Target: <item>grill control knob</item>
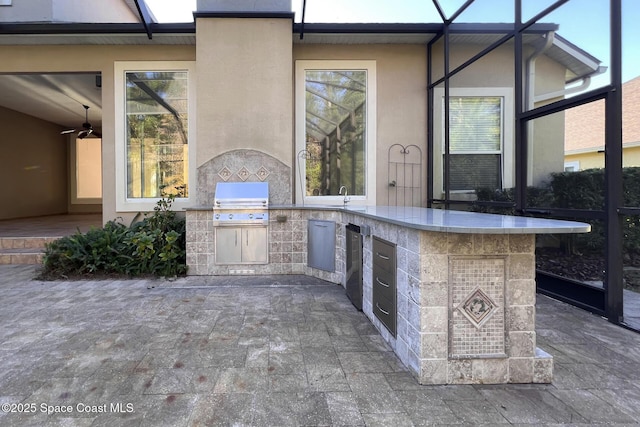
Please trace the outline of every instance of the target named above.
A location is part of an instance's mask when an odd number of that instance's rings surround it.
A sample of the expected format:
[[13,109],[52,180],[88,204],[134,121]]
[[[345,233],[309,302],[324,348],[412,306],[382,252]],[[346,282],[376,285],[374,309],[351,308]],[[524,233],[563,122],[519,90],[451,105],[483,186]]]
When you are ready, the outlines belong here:
[[218,213],[215,214],[215,219],[219,219],[220,218],[220,214]]
[[251,213],[247,216],[249,216],[249,219],[253,219],[253,214]]
[[228,217],[228,219],[231,219],[229,220],[233,219],[233,214],[229,214]]

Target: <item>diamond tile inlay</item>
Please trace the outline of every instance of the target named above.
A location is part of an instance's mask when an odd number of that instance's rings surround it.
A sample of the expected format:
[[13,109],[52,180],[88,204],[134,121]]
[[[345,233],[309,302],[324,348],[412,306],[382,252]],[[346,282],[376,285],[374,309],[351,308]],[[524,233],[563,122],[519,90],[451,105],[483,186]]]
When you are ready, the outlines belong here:
[[243,166],[237,173],[237,175],[242,181],[246,181],[249,177],[251,173],[250,172],[247,168]]
[[231,170],[227,167],[225,166],[218,172],[218,176],[224,181],[228,181],[232,174]]
[[491,316],[496,310],[496,305],[489,296],[486,295],[481,289],[476,288],[463,303],[458,306],[458,310],[477,328],[480,328]]
[[260,181],[265,181],[265,180],[270,174],[270,172],[263,166],[261,166],[256,173],[257,176]]

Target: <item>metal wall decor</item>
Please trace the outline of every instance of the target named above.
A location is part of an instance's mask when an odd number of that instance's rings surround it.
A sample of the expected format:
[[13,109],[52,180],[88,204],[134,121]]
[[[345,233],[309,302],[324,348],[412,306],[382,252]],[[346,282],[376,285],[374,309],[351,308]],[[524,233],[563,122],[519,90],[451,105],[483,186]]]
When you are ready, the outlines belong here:
[[414,206],[418,207],[422,206],[422,173],[423,169],[422,160],[422,151],[417,145],[411,144],[407,146],[400,144],[393,144],[388,151],[388,205],[403,206]]

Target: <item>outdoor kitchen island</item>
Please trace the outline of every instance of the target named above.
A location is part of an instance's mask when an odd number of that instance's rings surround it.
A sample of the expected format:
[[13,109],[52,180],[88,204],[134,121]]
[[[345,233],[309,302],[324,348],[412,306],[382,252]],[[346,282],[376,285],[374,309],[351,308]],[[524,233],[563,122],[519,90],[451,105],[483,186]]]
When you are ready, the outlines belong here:
[[[190,275],[265,274],[305,274],[344,285],[346,273],[345,226],[353,223],[362,229],[363,263],[363,311],[393,350],[421,384],[550,383],[553,377],[553,358],[536,347],[535,318],[535,234],[581,233],[591,231],[588,224],[562,221],[410,207],[364,206],[334,207],[283,205],[269,208],[269,261],[261,265],[216,265],[212,208],[195,208],[187,211],[187,260]],[[309,220],[335,224],[335,248],[335,266],[332,272],[307,266],[307,244]],[[391,300],[394,307],[383,306]],[[387,257],[396,260],[392,265]]]

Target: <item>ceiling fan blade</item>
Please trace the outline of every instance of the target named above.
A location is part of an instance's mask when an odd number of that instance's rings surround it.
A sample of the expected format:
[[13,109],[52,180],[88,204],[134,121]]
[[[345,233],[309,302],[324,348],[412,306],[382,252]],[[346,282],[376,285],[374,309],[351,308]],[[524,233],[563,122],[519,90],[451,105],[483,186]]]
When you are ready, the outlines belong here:
[[69,134],[75,132],[75,129],[68,129],[70,130],[65,130],[59,133],[62,135]]

